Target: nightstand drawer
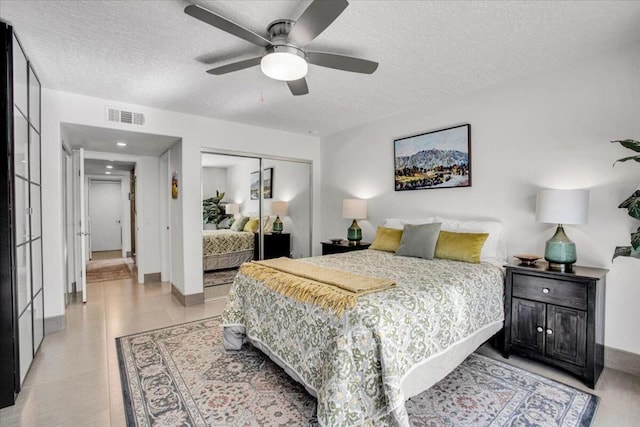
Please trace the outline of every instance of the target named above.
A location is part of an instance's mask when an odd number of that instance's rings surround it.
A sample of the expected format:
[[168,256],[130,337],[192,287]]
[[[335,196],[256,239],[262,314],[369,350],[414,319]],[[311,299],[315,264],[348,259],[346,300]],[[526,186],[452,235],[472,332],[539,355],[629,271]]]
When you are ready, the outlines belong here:
[[512,279],[512,295],[515,297],[554,304],[583,310],[587,310],[587,288],[584,284],[562,280],[518,274],[514,273]]

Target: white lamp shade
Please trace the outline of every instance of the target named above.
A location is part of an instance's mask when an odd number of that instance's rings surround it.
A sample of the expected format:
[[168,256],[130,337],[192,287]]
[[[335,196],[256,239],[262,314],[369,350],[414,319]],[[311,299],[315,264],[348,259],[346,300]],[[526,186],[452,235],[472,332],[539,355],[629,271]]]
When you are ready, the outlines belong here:
[[549,189],[539,191],[537,195],[536,214],[536,219],[538,222],[558,224],[586,224],[588,216],[589,190],[584,189],[574,190],[562,190]]
[[308,63],[303,57],[289,52],[273,52],[264,56],[261,60],[261,69],[264,74],[273,79],[284,81],[293,81],[303,78],[308,73]]
[[279,216],[286,216],[288,212],[288,203],[284,201],[273,201],[271,204],[271,214],[273,214]]
[[225,205],[225,213],[228,214],[236,215],[237,214],[240,212],[240,205],[236,203],[229,203]]
[[367,201],[362,199],[344,199],[343,202],[343,218],[354,219],[363,219],[367,217]]

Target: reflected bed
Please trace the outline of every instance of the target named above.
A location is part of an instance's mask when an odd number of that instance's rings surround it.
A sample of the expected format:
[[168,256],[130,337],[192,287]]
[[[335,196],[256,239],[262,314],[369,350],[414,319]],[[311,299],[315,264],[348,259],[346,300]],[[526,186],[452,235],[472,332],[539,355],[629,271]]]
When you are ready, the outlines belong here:
[[247,262],[252,260],[254,255],[254,232],[234,231],[227,229],[220,229],[216,230],[203,230],[203,271],[233,268],[239,267],[242,263]]

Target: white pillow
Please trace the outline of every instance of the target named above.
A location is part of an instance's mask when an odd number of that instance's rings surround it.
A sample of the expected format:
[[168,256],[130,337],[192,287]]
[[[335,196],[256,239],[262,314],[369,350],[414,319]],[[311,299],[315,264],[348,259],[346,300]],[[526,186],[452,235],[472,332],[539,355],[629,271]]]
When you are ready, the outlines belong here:
[[442,222],[441,230],[455,232],[488,233],[489,235],[483,246],[480,257],[481,261],[490,262],[502,262],[506,261],[506,247],[502,223],[498,221],[464,221],[435,217],[435,222]]
[[415,225],[428,224],[436,222],[436,217],[425,217],[427,218],[409,219],[389,218],[385,218],[382,226],[386,228],[398,229],[403,230],[405,224]]
[[271,216],[267,215],[263,217],[263,232],[266,233],[271,233],[273,230],[273,225],[275,218],[275,216]]

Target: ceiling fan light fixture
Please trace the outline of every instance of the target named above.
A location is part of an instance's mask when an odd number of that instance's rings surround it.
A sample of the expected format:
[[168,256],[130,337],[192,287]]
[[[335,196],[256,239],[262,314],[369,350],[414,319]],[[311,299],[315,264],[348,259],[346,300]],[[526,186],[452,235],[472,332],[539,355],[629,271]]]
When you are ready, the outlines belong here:
[[261,69],[264,74],[273,79],[283,81],[291,81],[298,80],[306,76],[308,69],[308,64],[306,59],[304,53],[297,49],[289,46],[274,46],[268,50],[261,60]]

